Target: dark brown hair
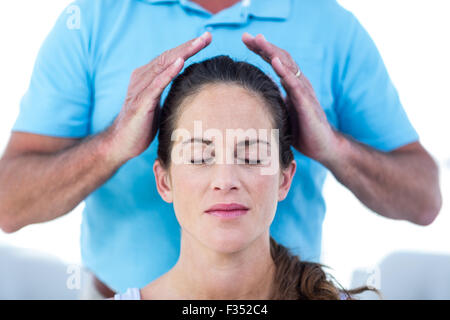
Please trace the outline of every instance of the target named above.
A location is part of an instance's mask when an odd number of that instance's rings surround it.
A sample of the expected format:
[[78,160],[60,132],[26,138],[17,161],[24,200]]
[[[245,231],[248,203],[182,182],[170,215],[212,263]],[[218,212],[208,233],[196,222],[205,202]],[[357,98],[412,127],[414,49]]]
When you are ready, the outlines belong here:
[[[258,68],[248,63],[240,61],[235,61],[229,57],[221,55],[190,65],[178,76],[174,80],[162,107],[159,120],[159,141],[157,154],[162,166],[168,169],[170,165],[170,157],[173,143],[171,137],[172,133],[176,128],[178,118],[180,114],[180,107],[185,100],[199,92],[207,85],[216,84],[234,84],[246,89],[262,98],[273,122],[273,127],[279,130],[280,169],[286,169],[294,158],[291,148],[292,136],[287,107],[283,100],[279,87],[263,72]],[[370,288],[365,287],[347,291],[335,284],[325,273],[321,264],[301,261],[299,257],[291,253],[289,249],[277,243],[271,236],[270,240],[272,257],[276,268],[272,295],[272,299],[340,299],[343,292],[348,299],[353,294],[361,292]]]

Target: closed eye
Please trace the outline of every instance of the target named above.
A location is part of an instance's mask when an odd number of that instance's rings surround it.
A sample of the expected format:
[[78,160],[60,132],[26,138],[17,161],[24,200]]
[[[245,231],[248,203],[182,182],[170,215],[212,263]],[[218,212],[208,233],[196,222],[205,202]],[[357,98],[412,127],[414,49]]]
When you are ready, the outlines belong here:
[[190,163],[196,165],[205,164],[209,164],[213,162],[214,160],[214,158],[209,158],[205,159],[204,158],[200,159],[192,159],[191,158]]
[[243,159],[245,164],[256,165],[260,164],[262,163],[260,159],[255,159],[257,160],[251,159],[244,158],[246,159]]

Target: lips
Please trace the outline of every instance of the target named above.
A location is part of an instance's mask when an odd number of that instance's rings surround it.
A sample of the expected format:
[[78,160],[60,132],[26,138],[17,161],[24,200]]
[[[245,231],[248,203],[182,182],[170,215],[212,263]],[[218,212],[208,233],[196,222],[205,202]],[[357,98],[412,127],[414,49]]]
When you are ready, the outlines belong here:
[[224,204],[226,203],[220,203],[213,206],[207,210],[205,212],[212,215],[225,218],[232,218],[244,215],[248,212],[249,208],[243,205],[236,203]]

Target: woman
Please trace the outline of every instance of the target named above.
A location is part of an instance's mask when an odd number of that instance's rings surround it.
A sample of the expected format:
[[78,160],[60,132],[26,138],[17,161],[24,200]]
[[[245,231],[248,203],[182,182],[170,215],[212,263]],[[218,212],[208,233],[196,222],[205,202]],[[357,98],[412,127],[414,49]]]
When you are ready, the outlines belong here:
[[[340,290],[326,275],[319,264],[302,261],[269,236],[269,228],[274,218],[278,202],[286,197],[296,170],[296,165],[291,148],[291,134],[287,110],[277,85],[259,69],[245,62],[236,62],[226,56],[218,56],[211,59],[190,65],[174,81],[162,108],[160,118],[158,156],[153,166],[158,192],[165,202],[173,203],[175,213],[181,227],[181,246],[179,259],[172,269],[143,288],[131,288],[124,294],[116,294],[115,299],[339,299],[349,296],[367,288],[351,291]],[[258,133],[252,138],[241,134],[230,139],[226,132],[233,129],[240,129],[248,133]]]

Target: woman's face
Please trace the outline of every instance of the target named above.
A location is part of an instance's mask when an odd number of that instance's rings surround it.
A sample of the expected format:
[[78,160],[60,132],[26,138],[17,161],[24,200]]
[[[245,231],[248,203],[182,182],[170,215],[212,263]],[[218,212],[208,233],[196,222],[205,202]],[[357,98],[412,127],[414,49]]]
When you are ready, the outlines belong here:
[[[174,205],[174,210],[183,232],[183,236],[193,237],[204,245],[216,251],[229,253],[242,250],[258,237],[268,232],[276,211],[277,203],[286,197],[296,166],[294,160],[285,171],[278,169],[275,174],[262,174],[262,169],[271,165],[279,159],[278,141],[271,139],[272,121],[262,98],[237,85],[223,84],[207,85],[197,94],[185,100],[180,108],[181,112],[176,125],[177,129],[183,128],[184,135],[177,135],[177,140],[173,142],[173,149],[181,150],[183,161],[171,161],[168,172],[160,165],[159,160],[155,161],[154,170],[158,191],[164,200]],[[261,132],[264,128],[268,134],[266,138],[252,144],[245,144],[245,140],[255,140],[248,136],[235,136],[227,139],[227,129],[241,129],[245,132]],[[242,210],[234,215],[230,212],[205,212],[215,205],[233,203],[245,206],[249,210]],[[262,140],[267,141],[270,145],[269,149],[277,156],[270,157],[270,152],[259,155],[259,151],[263,145]],[[199,142],[189,142],[192,138],[210,140],[210,144]],[[222,135],[204,136],[211,128]],[[263,164],[242,163],[245,159],[254,161],[261,160]],[[227,151],[232,160],[226,158]]]

